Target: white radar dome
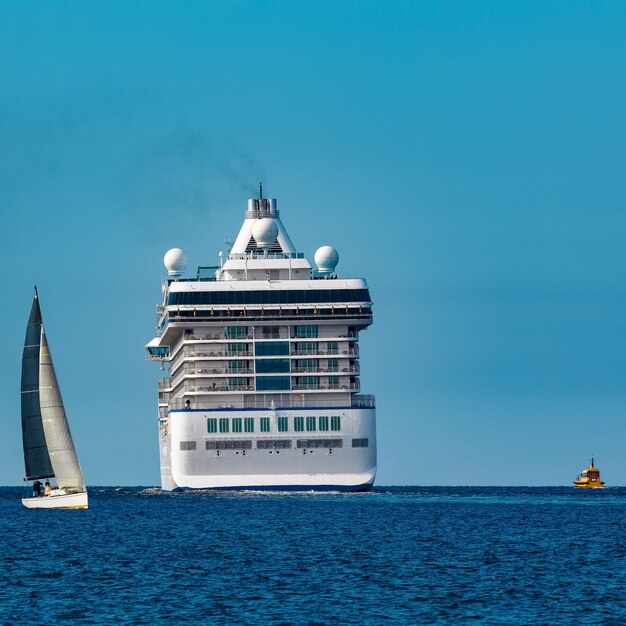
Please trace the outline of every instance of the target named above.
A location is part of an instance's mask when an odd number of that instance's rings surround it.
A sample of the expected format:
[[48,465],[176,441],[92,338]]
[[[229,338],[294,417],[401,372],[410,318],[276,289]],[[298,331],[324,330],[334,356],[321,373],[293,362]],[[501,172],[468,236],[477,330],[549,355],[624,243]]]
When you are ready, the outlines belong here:
[[315,252],[314,259],[316,265],[317,265],[319,273],[324,274],[330,274],[334,272],[339,260],[339,256],[337,250],[331,246],[326,245],[321,247]]
[[270,249],[274,244],[278,235],[278,227],[275,221],[270,218],[262,218],[255,223],[252,230],[252,234],[259,248],[264,249]]
[[187,257],[182,249],[178,248],[172,248],[166,252],[163,262],[168,272],[168,275],[172,277],[178,277],[182,275],[186,269],[188,262]]

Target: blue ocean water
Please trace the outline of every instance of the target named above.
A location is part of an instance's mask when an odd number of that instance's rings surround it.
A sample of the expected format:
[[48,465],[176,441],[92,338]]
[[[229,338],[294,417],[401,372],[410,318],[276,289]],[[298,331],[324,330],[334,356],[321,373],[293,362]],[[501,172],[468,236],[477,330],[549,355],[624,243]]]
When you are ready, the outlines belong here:
[[378,488],[363,494],[196,493],[164,494],[153,488],[91,488],[88,511],[33,511],[24,509],[19,500],[26,492],[18,488],[0,488],[1,565],[0,622],[4,624],[150,624],[163,622],[221,624],[460,624],[626,624],[626,488],[610,488],[600,492],[567,488]]

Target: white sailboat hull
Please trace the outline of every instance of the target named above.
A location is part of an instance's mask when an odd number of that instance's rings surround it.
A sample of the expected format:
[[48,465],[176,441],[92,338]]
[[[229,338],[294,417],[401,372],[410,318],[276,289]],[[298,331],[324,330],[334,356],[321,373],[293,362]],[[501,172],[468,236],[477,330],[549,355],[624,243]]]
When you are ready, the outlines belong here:
[[88,509],[88,495],[86,491],[81,493],[58,495],[52,495],[37,497],[26,498],[22,499],[22,503],[26,508],[33,509],[54,509],[58,508],[77,509]]

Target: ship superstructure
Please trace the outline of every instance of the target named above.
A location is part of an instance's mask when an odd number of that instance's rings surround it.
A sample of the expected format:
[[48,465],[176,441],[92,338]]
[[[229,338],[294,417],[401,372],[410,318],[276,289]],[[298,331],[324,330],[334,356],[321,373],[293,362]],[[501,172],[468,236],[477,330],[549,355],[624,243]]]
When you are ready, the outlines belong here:
[[170,249],[163,259],[169,274],[162,287],[163,299],[157,310],[157,336],[146,345],[149,359],[163,363],[170,371],[158,384],[158,416],[162,489],[322,489],[359,490],[371,487],[376,471],[375,397],[360,393],[359,333],[372,323],[372,304],[365,279],[341,279],[336,273],[338,255],[334,248],[325,245],[315,252],[315,269],[294,246],[281,221],[275,199],[249,199],[244,222],[227,258],[214,267],[199,267],[194,278],[183,278],[188,260],[181,249]]

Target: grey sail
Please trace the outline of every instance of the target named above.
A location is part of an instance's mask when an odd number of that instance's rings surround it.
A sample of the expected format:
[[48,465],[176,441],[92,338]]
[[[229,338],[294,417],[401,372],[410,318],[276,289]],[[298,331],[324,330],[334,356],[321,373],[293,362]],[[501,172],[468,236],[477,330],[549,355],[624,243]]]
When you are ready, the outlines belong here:
[[38,297],[35,295],[27,327],[22,360],[21,393],[21,414],[23,447],[26,479],[31,480],[54,477],[54,473],[49,456],[44,433],[40,408],[39,385],[39,374],[40,344],[42,321]]
[[58,485],[69,493],[86,492],[82,471],[75,450],[64,408],[44,329],[42,324],[39,359],[39,395],[43,428],[50,459]]

